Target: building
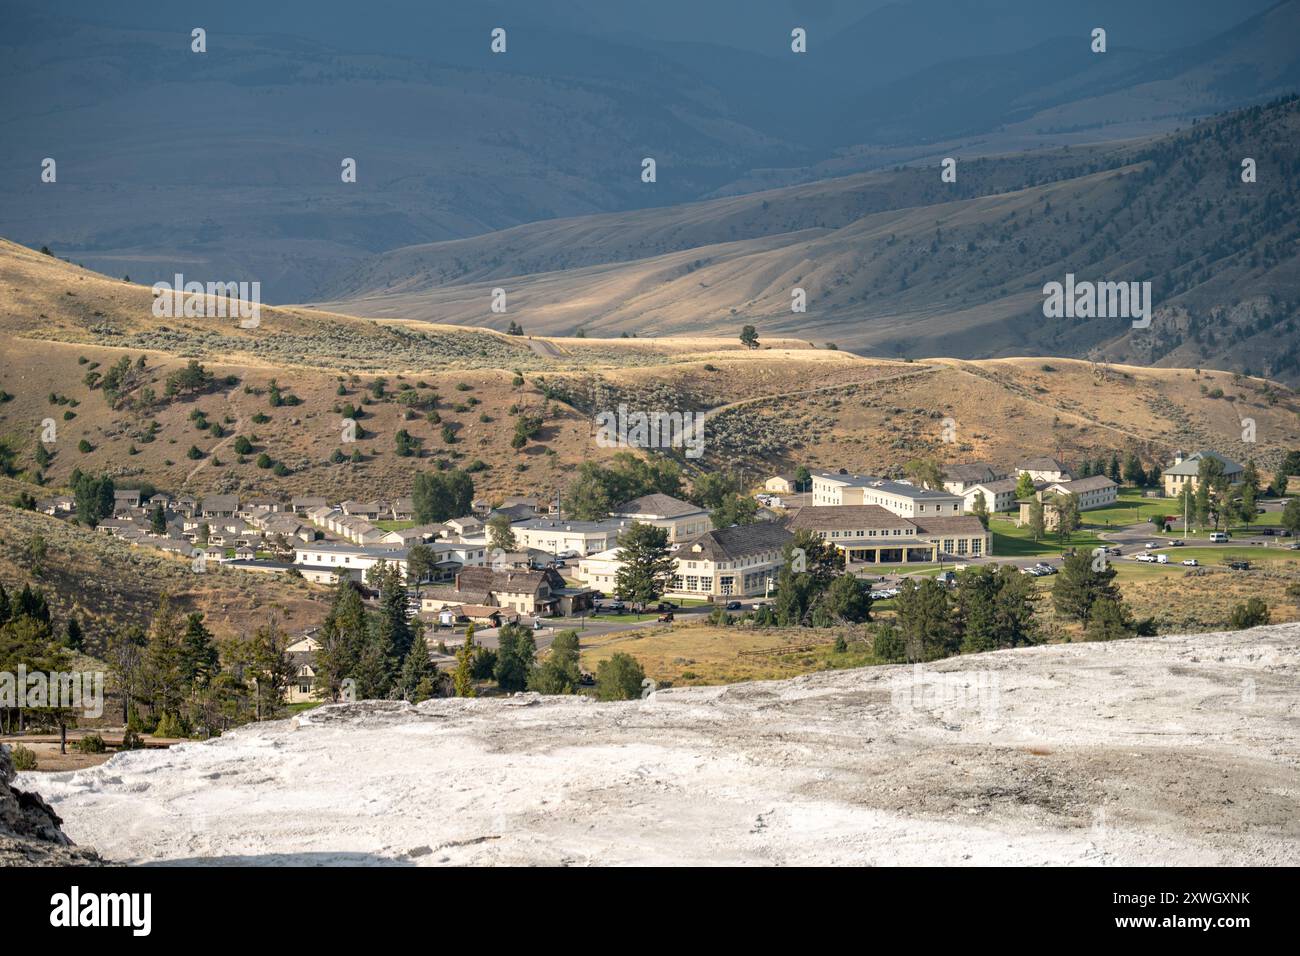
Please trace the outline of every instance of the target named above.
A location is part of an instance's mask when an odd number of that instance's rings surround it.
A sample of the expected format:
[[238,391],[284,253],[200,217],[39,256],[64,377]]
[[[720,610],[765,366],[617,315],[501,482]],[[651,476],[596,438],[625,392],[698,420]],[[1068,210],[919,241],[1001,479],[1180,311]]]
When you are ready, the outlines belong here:
[[556,555],[588,555],[617,546],[619,536],[631,525],[630,521],[615,519],[595,521],[563,520],[541,517],[514,523],[511,528],[518,546],[525,548],[534,548]]
[[665,494],[656,493],[637,498],[619,505],[611,510],[611,517],[627,521],[652,525],[669,530],[669,543],[675,543],[699,536],[712,529],[712,524],[709,512],[701,507]]
[[775,494],[788,494],[796,492],[797,488],[797,483],[795,479],[792,475],[775,475],[766,479],[764,483],[764,491]]
[[316,656],[321,646],[318,640],[309,634],[304,635],[286,647],[285,652],[294,667],[294,675],[286,690],[286,702],[291,703],[299,703],[313,700],[315,691],[315,672],[314,668]]
[[1047,482],[1066,481],[1071,480],[1073,476],[1064,465],[1055,458],[1047,457],[1035,457],[1023,461],[1016,466],[1016,477],[1023,473],[1028,473],[1035,482],[1043,481]]
[[991,513],[1015,511],[1016,505],[1016,492],[1017,480],[1012,478],[1004,478],[993,481],[982,481],[967,486],[961,494],[963,501],[963,510],[968,513],[973,513],[977,495],[983,494],[986,509]]
[[396,564],[405,576],[407,549],[390,546],[369,547],[335,542],[318,541],[301,545],[294,548],[294,564],[307,580],[323,583],[333,583],[337,574],[342,573],[359,582],[364,582],[366,572],[381,561],[391,564]]
[[985,557],[991,555],[991,536],[976,515],[935,516],[924,518],[903,518],[878,505],[849,505],[800,508],[787,519],[786,526],[790,531],[808,531],[816,535],[844,554],[847,568],[857,564],[886,564],[935,563],[942,558],[953,559]]
[[423,588],[421,592],[421,611],[436,612],[447,609],[475,606],[504,609],[534,616],[569,615],[591,608],[591,594],[588,588],[570,588],[558,572],[550,568],[535,570],[495,569],[488,567],[473,567],[458,572],[450,586]]
[[765,594],[784,564],[784,549],[794,536],[785,528],[772,522],[757,522],[752,524],[713,530],[677,546],[675,553],[676,571],[670,590],[670,594],[690,597],[729,598]]
[[588,586],[608,594],[616,593],[616,574],[622,563],[618,557],[620,549],[613,548],[584,557],[579,561],[577,569],[577,578]]
[[946,491],[929,490],[907,482],[844,473],[818,472],[813,474],[812,505],[820,507],[854,505],[877,505],[903,517],[953,516],[962,514],[962,497]]
[[237,495],[209,495],[202,499],[198,506],[198,513],[205,518],[221,518],[234,516],[239,510],[239,499]]
[[1053,502],[1054,496],[1074,495],[1080,512],[1106,506],[1117,501],[1118,486],[1109,478],[1103,475],[1095,475],[1075,480],[1043,483],[1038,485],[1033,498],[1018,500],[1019,513],[1017,524],[1022,525],[1028,523],[1033,500],[1044,502],[1044,529],[1051,530],[1057,526],[1058,514]]
[[[1006,468],[985,462],[951,464],[944,466],[944,490],[965,497],[968,490],[978,484],[985,485],[1010,478],[1010,473]],[[967,510],[969,510],[969,498],[967,498]]]
[[1184,487],[1190,486],[1195,493],[1199,482],[1200,462],[1206,458],[1213,458],[1222,463],[1225,475],[1231,483],[1241,482],[1244,469],[1242,465],[1214,451],[1199,451],[1185,457],[1180,452],[1176,453],[1173,463],[1162,472],[1165,497],[1179,497]]
[[138,489],[123,489],[114,491],[114,501],[113,506],[114,514],[127,514],[139,510],[141,497]]

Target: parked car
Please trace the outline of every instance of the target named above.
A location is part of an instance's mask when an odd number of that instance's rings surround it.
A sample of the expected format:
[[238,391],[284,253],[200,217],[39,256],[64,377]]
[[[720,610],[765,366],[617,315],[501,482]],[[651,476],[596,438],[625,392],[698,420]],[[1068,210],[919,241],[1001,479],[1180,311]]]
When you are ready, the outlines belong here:
[[670,601],[660,601],[657,606],[657,610],[661,612],[678,609],[679,605]]
[[613,613],[624,613],[626,610],[626,605],[620,601],[605,603],[600,609]]
[[742,604],[738,601],[733,600],[726,602],[725,609],[729,611],[738,610],[742,610]]
[[1234,570],[1248,570],[1250,567],[1250,562],[1243,560],[1229,561],[1229,567]]
[[658,623],[671,623],[674,619],[673,611],[669,611],[658,616]]
[[1277,536],[1282,537],[1291,537],[1293,533],[1289,530],[1284,528],[1276,531]]
[[1122,548],[1118,546],[1112,546],[1114,547],[1109,547],[1105,550],[1111,555],[1118,556],[1122,554]]
[[1155,556],[1147,553],[1142,553],[1135,555],[1135,560],[1146,563],[1154,563],[1156,560]]
[[1195,567],[1199,566],[1199,561],[1195,558],[1190,558],[1188,559],[1184,559],[1181,563],[1182,565],[1190,567]]
[[1260,530],[1260,534],[1264,536],[1273,536],[1277,533],[1275,529],[1271,527],[1266,527]]

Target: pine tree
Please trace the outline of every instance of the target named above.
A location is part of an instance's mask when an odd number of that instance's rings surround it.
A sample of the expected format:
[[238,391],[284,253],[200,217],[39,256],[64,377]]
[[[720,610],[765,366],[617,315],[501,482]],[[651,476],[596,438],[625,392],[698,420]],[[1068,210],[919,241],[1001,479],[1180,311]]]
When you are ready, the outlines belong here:
[[972,506],[971,513],[979,518],[984,529],[988,531],[990,517],[986,498],[983,491],[979,491],[975,494]]
[[[81,651],[84,646],[84,634],[81,626],[75,615],[69,617],[65,633],[64,644],[70,649],[77,651]],[[3,615],[0,615],[0,623],[3,623]]]
[[471,624],[466,632],[464,644],[456,651],[457,666],[453,676],[453,685],[457,697],[477,697],[477,690],[473,675],[476,651],[477,650],[473,637],[473,627]]
[[668,530],[647,524],[635,523],[619,537],[619,550],[616,555],[620,563],[616,576],[616,588],[619,595],[639,606],[645,606],[657,600],[671,586],[676,564],[668,549]]
[[181,639],[180,658],[179,662],[181,679],[192,695],[208,685],[219,669],[219,654],[211,633],[204,624],[204,615],[198,611],[187,615],[184,634]]
[[507,624],[499,629],[498,636],[499,646],[494,676],[501,690],[508,692],[523,691],[527,686],[529,677],[534,665],[536,649],[533,633],[528,629],[516,624]]
[[1085,632],[1086,638],[1091,641],[1106,641],[1131,637],[1134,635],[1134,626],[1130,612],[1122,601],[1106,596],[1097,599],[1092,607]]
[[959,646],[960,636],[953,619],[948,591],[931,578],[926,578],[918,582],[910,578],[903,581],[896,603],[896,619],[909,662],[933,660],[955,654]]
[[151,532],[156,535],[164,535],[166,532],[166,524],[165,515],[161,503],[155,503],[151,513],[150,524],[151,522]]
[[1086,623],[1090,618],[1094,605],[1103,598],[1121,604],[1120,592],[1113,582],[1117,571],[1107,563],[1100,572],[1094,568],[1092,556],[1084,550],[1066,558],[1052,589],[1053,604],[1058,613],[1067,618]]
[[417,628],[421,632],[414,635],[400,672],[398,683],[404,700],[415,704],[434,696],[437,677],[437,669],[431,661],[428,647],[422,632],[422,628]]
[[365,610],[360,595],[351,579],[341,574],[335,586],[331,609],[319,633],[320,648],[317,652],[314,665],[316,693],[329,702],[338,699],[345,679],[355,680],[362,652],[367,642],[368,634]]

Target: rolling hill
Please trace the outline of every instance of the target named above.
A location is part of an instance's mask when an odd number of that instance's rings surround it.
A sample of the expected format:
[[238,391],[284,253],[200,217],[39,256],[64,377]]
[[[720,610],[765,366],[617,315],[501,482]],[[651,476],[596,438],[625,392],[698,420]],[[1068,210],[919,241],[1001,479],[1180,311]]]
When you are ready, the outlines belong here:
[[[513,321],[542,334],[733,334],[743,324],[887,357],[1065,354],[1163,366],[1218,366],[1296,381],[1300,374],[1295,309],[1300,297],[1298,162],[1292,147],[1300,135],[1300,100],[1291,97],[1193,125],[1185,131],[1140,142],[961,163],[957,183],[943,184],[937,168],[884,171],[666,209],[539,223],[472,239],[394,251],[366,263],[337,283],[329,308],[356,314],[480,325]],[[1151,329],[1132,330],[1125,319],[1044,320],[1042,286],[1072,273],[1097,281],[1152,281],[1155,310]],[[489,310],[493,287],[507,291],[508,314],[495,316]],[[1244,184],[1240,174],[1244,156],[1257,161],[1258,181]],[[791,289],[807,289],[808,312],[791,312]]]
[[[112,473],[122,486],[145,483],[171,491],[356,497],[406,495],[418,469],[469,468],[480,493],[490,496],[563,491],[579,463],[615,454],[595,442],[594,414],[627,403],[630,407],[707,414],[705,457],[682,461],[688,472],[732,468],[751,480],[799,464],[897,473],[913,457],[932,456],[946,462],[1052,453],[1071,461],[1133,449],[1149,463],[1163,463],[1175,448],[1208,446],[1269,468],[1300,443],[1300,403],[1290,388],[1264,379],[1203,369],[1148,368],[1056,358],[985,360],[871,358],[790,339],[762,339],[762,348],[746,349],[737,339],[700,336],[612,339],[511,336],[485,329],[372,319],[294,308],[264,307],[258,328],[241,328],[233,318],[157,318],[151,289],[102,276],[8,242],[0,244],[0,461],[9,478],[38,496],[65,485],[74,469]],[[166,382],[194,360],[212,377],[201,388],[168,396]],[[521,418],[539,419],[538,431],[517,451],[511,441]],[[346,411],[359,412],[356,445],[344,444],[340,425]],[[399,428],[415,439],[415,454],[398,455]],[[1244,418],[1256,420],[1256,444],[1241,442]],[[126,359],[121,383],[106,391],[105,376]],[[943,442],[943,419],[955,422],[955,442]],[[42,444],[41,431],[53,423],[56,440]],[[248,439],[252,449],[236,451],[236,437]]]

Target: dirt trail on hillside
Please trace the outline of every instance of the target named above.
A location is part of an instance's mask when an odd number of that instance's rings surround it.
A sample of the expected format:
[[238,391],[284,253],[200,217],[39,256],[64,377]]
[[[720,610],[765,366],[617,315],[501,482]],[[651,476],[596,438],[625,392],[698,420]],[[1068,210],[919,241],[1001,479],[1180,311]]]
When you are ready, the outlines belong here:
[[451,699],[421,703],[372,702],[335,706],[165,751],[122,753],[96,769],[20,778],[52,802],[71,837],[115,860],[448,864],[1159,864],[1300,865],[1300,623],[1237,632],[1043,647],[950,659],[921,669],[899,666],[821,673],[787,681],[661,691],[641,701],[602,705],[582,698]]

